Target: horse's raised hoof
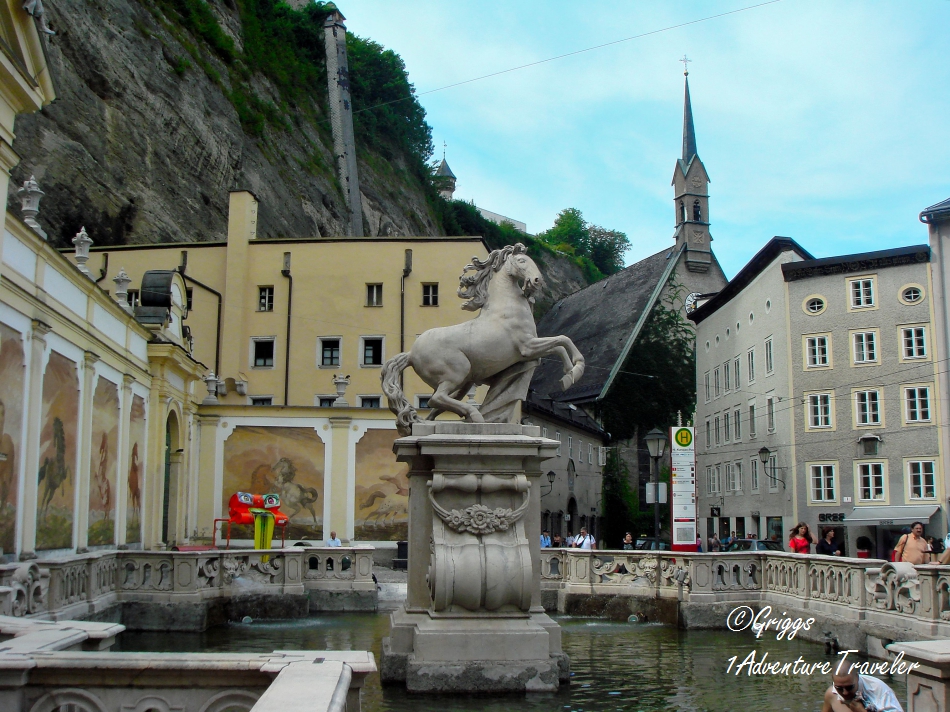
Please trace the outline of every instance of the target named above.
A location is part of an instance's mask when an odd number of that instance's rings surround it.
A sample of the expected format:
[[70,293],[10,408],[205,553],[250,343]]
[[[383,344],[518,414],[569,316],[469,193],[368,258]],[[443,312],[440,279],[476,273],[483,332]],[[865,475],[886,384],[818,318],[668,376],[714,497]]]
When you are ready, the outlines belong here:
[[573,385],[574,381],[572,373],[567,373],[569,374],[564,375],[560,381],[561,387],[562,390],[566,390]]

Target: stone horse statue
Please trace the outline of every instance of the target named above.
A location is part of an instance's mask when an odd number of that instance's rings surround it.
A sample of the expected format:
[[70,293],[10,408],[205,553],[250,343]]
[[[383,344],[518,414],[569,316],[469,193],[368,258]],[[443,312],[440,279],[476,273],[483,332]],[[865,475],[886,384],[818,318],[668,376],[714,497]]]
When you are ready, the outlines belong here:
[[[564,363],[563,390],[577,382],[584,373],[585,358],[566,335],[538,338],[532,311],[533,295],[542,287],[542,277],[535,262],[527,256],[525,246],[518,243],[491,252],[484,261],[474,257],[461,276],[458,296],[466,301],[461,308],[470,311],[482,310],[475,319],[452,326],[431,329],[420,335],[409,352],[400,353],[385,363],[381,374],[382,388],[397,419],[397,428],[401,435],[410,435],[412,423],[422,421],[403,393],[400,381],[401,374],[409,365],[435,391],[429,400],[431,421],[444,411],[456,413],[469,422],[512,422],[516,403],[524,399],[534,370],[543,356],[557,355]],[[489,384],[489,391],[480,409],[461,400],[475,385]]]

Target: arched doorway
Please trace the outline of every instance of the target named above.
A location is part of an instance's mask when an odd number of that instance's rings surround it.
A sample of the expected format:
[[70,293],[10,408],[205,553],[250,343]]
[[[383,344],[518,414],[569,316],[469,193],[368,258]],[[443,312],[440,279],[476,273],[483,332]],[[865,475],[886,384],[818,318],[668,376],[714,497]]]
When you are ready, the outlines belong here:
[[171,411],[168,416],[166,424],[162,510],[162,543],[168,543],[175,536],[177,520],[178,468],[180,461],[180,431],[178,418],[175,412]]
[[575,499],[572,496],[568,503],[568,510],[569,519],[567,529],[569,536],[579,532],[578,512],[577,503]]

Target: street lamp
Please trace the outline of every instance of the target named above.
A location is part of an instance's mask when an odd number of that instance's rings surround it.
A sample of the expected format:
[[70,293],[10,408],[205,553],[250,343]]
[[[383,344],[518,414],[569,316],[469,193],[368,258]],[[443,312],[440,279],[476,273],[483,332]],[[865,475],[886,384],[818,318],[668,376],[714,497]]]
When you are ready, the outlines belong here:
[[768,464],[773,453],[764,445],[758,452],[759,458],[763,465],[763,470],[770,479],[770,487],[771,485],[771,481],[777,481],[783,483],[783,489],[785,489],[786,485],[785,481],[777,477],[775,473],[776,468],[774,465],[771,469],[771,472],[769,471]]
[[553,470],[548,472],[546,476],[549,482],[549,490],[546,492],[542,492],[541,495],[543,497],[550,493],[553,489],[553,484],[556,478],[556,474]]
[[659,460],[663,455],[668,440],[664,432],[655,427],[643,438],[646,442],[650,456],[653,461],[654,505],[654,527],[655,545],[658,552],[660,545],[659,492]]

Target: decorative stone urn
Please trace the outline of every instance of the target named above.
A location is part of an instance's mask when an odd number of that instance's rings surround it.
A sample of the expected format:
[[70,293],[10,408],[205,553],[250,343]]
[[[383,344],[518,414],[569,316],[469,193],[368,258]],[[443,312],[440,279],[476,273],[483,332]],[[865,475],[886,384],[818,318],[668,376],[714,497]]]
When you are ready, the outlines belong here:
[[539,494],[540,462],[555,456],[558,442],[540,437],[540,427],[515,424],[432,421],[412,424],[412,434],[394,442],[397,459],[410,464],[408,596],[405,605],[391,615],[391,633],[383,642],[381,673],[384,682],[403,682],[411,692],[473,692],[552,691],[569,678],[569,660],[561,650],[560,627],[545,614],[540,603]]

